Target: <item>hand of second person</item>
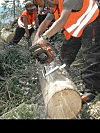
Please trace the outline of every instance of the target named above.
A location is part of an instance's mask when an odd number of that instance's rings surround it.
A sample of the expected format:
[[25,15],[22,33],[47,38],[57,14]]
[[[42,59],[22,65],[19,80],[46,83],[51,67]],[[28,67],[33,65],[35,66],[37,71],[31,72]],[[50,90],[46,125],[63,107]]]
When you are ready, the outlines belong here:
[[47,41],[45,40],[41,37],[31,45],[35,45],[38,44],[43,48],[47,46]]

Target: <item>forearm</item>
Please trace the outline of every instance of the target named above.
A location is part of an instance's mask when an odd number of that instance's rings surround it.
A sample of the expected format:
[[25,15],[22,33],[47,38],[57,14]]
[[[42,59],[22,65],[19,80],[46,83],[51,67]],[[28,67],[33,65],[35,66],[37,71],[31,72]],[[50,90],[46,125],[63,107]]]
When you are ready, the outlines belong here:
[[63,20],[59,18],[59,19],[54,22],[53,25],[43,34],[45,35],[49,38],[50,38],[58,32],[64,27],[65,22],[63,21],[61,21]]
[[38,19],[35,24],[37,29],[39,26]]
[[71,10],[66,10],[64,8],[59,19],[54,22],[53,25],[43,34],[45,35],[49,38],[50,38],[62,29],[66,23],[67,20],[70,14]]
[[27,19],[24,15],[23,18],[23,22],[25,27],[25,31],[28,36],[29,36],[28,24]]
[[36,28],[40,27],[39,26],[38,17],[36,14],[35,23]]

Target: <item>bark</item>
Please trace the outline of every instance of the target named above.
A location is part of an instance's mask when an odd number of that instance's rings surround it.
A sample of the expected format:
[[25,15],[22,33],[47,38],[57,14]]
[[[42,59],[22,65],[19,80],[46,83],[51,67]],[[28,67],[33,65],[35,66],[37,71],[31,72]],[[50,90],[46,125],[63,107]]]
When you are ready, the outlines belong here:
[[[56,66],[60,67],[60,64],[58,62],[54,61],[48,65],[40,65],[39,62],[37,62],[38,72],[41,88],[43,95],[46,109],[49,117],[53,119],[70,119],[75,118],[80,111],[82,106],[82,101],[80,95],[77,90],[77,89],[75,85],[71,80],[68,74],[64,68],[60,69],[56,69],[58,67]],[[54,67],[56,70],[48,74],[51,70]]]
[[13,32],[7,31],[4,27],[1,31],[1,39],[7,42],[8,42],[13,38],[14,34]]

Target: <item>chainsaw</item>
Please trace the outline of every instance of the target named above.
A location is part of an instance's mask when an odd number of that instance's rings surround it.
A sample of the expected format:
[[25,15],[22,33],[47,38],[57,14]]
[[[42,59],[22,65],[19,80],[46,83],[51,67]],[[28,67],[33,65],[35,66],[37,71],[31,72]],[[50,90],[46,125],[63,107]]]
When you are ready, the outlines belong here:
[[46,46],[46,49],[43,49],[39,44],[35,44],[37,45],[34,45],[29,48],[30,52],[32,52],[33,59],[39,60],[38,61],[42,64],[49,63],[53,61],[54,59],[54,53],[53,49],[49,46]]
[[[42,64],[48,63],[49,65],[53,60],[54,62],[55,55],[55,51],[54,53],[53,49],[49,46],[48,45],[46,50],[42,48],[39,44],[37,44],[32,46],[31,46],[29,50],[31,50],[29,51],[33,53],[32,54],[33,58],[37,60]],[[47,72],[46,68],[50,66],[46,65],[43,67],[44,68],[42,72],[43,74],[44,79],[45,77],[59,69],[60,70],[64,68],[65,66],[66,68],[66,64],[62,64],[64,65],[59,65],[61,66],[57,65],[53,68],[52,68]]]

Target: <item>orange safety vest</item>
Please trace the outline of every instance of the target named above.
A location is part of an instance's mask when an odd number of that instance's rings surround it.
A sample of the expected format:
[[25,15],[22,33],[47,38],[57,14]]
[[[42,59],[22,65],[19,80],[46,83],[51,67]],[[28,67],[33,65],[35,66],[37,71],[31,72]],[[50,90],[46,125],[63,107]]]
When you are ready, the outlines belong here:
[[[76,12],[71,12],[70,16],[69,16],[65,25],[64,26],[64,34],[66,38],[66,40],[69,40],[71,36],[75,37],[79,37],[81,36],[83,31],[85,27],[96,19],[99,14],[99,10],[97,5],[95,1],[93,0],[84,0],[82,9],[80,11]],[[63,9],[63,0],[59,0],[59,4],[58,8],[56,7],[52,8],[52,10],[54,13],[55,18],[56,20],[60,17],[59,14],[60,11],[60,15]]]
[[33,11],[32,17],[30,14],[29,14],[27,10],[25,10],[21,15],[18,20],[18,26],[24,28],[25,28],[24,24],[22,20],[22,16],[26,16],[27,17],[28,25],[28,29],[30,29],[35,25],[36,11]]

